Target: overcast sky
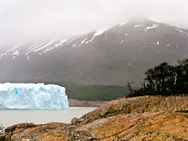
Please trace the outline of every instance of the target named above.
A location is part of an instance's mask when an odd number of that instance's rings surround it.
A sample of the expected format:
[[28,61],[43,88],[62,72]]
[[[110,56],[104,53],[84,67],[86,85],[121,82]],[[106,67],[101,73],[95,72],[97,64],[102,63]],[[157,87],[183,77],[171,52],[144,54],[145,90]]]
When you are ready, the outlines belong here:
[[0,46],[1,46],[7,43],[31,39],[41,39],[49,37],[50,38],[73,36],[73,35],[85,33],[99,28],[111,26],[124,21],[130,18],[135,17],[148,17],[163,22],[167,23],[184,28],[188,28],[188,10],[187,6],[188,4],[188,0],[0,0]]

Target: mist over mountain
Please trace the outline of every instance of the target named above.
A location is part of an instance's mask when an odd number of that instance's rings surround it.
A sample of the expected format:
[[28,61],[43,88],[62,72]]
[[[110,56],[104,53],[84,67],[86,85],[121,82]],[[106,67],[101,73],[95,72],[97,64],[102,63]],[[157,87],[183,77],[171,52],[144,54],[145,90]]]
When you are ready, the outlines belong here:
[[30,42],[25,42],[6,47],[6,50],[0,50],[0,82],[60,82],[64,81],[79,82],[90,84],[120,85],[124,85],[129,81],[134,81],[139,82],[143,77],[145,71],[149,68],[163,62],[174,63],[188,56],[188,30],[180,28],[148,19],[142,20],[129,20],[109,28],[104,28],[85,34],[67,39],[54,39],[41,42],[42,41]]
[[39,0],[41,1],[35,0],[30,1],[22,0],[1,0],[0,3],[0,50],[5,48],[6,50],[8,45],[13,44],[27,40],[39,40],[59,38],[66,38],[72,36],[84,34],[101,28],[115,25],[127,19],[134,18],[134,19],[148,17],[148,18],[157,19],[158,21],[182,28],[188,29],[188,16],[187,18],[188,8],[187,10],[188,0],[141,0],[97,0],[92,1],[84,0]]

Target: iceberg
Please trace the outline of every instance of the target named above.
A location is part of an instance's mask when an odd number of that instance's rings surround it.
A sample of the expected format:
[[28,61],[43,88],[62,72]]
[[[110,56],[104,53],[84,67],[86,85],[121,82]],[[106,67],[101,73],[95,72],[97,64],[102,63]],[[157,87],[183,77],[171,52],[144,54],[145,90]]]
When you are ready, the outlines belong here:
[[12,109],[39,110],[50,110],[61,109],[65,109],[69,108],[69,105],[67,96],[65,92],[65,88],[57,85],[48,84],[50,85],[45,85],[42,83],[35,84],[29,83],[2,83],[4,84],[0,84],[0,110],[8,109]]

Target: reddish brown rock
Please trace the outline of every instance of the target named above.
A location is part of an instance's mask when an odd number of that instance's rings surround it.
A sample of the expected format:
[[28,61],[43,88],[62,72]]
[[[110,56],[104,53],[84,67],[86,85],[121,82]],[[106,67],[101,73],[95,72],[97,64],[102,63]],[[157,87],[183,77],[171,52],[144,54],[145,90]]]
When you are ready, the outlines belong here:
[[138,113],[150,112],[169,111],[179,111],[183,112],[184,110],[186,113],[186,109],[188,109],[188,97],[187,95],[185,96],[144,96],[129,98],[123,98],[115,100],[112,101],[100,107],[93,111],[86,114],[80,118],[83,122],[82,121],[83,124],[88,123],[97,119],[108,117],[121,114]]
[[40,140],[50,141],[54,140],[56,141],[60,141],[77,140],[75,139],[82,140],[87,140],[92,139],[92,137],[88,132],[84,131],[74,131],[75,126],[62,123],[52,123],[37,125],[26,123],[22,124],[18,124],[7,128],[8,129],[6,133],[1,136],[0,137],[0,141],[1,139],[1,138],[7,140],[7,141],[11,140],[15,141],[20,140],[18,141],[24,140],[22,141],[31,140]]
[[108,140],[136,140],[134,141],[143,140],[174,140],[188,140],[188,115],[186,114],[169,112],[157,112],[153,113],[147,113],[127,114],[119,115],[105,118],[96,120],[90,123],[81,126],[75,129],[77,131],[86,131],[90,132],[93,136],[93,137],[97,139]]
[[34,127],[36,125],[32,123],[20,123],[22,124],[17,124],[9,127],[5,129],[5,133],[6,131],[7,133],[12,132],[17,129],[24,128],[25,129],[30,127]]

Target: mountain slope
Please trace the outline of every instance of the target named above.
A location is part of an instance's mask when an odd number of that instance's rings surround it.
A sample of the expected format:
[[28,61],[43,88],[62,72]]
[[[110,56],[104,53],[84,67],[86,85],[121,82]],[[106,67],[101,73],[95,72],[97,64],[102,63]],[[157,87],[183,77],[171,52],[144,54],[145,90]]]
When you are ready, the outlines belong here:
[[150,20],[145,20],[143,21],[128,21],[107,29],[102,29],[79,36],[74,37],[70,39],[54,40],[46,42],[26,43],[16,45],[0,55],[0,66],[1,64],[0,73],[1,73],[0,82],[5,82],[9,81],[14,82],[44,82],[56,81],[54,82],[66,81],[79,82],[93,84],[102,84],[125,85],[127,81],[137,81],[141,79],[145,71],[149,68],[162,62],[166,61],[170,63],[174,63],[188,56],[188,31],[186,30]]

